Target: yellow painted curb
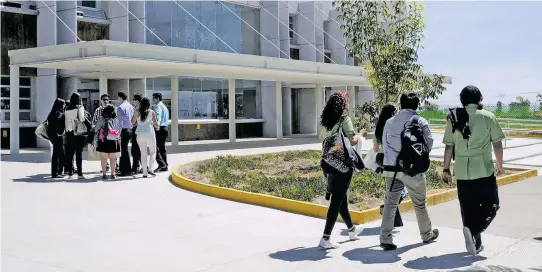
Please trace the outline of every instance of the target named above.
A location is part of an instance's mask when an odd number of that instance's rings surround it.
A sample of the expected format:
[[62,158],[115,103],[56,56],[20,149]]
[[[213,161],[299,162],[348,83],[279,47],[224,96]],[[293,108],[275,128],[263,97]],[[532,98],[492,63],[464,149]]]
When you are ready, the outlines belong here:
[[[196,192],[216,197],[245,203],[262,206],[305,215],[322,218],[327,216],[328,207],[322,205],[306,202],[287,199],[263,194],[254,193],[227,188],[217,186],[194,181],[181,175],[178,170],[180,167],[198,161],[193,161],[177,165],[172,170],[172,179],[174,183],[183,188]],[[361,224],[376,220],[381,217],[378,207],[360,211],[351,211],[352,220],[357,224]],[[457,198],[457,189],[453,189],[443,192],[437,193],[427,196],[426,202],[428,206],[440,204]],[[531,170],[526,170],[519,173],[500,177],[497,181],[499,186],[516,182],[523,179],[537,176],[538,171],[535,169]],[[411,200],[403,202],[400,206],[401,212],[408,212],[414,209]]]

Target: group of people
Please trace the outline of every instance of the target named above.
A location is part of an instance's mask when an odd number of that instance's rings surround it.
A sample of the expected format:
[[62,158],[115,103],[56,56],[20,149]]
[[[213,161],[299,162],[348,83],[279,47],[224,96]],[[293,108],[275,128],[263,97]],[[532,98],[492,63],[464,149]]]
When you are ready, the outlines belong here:
[[[505,136],[494,115],[483,109],[481,92],[477,87],[470,85],[462,90],[460,96],[461,107],[449,111],[443,142],[446,146],[444,154],[443,181],[448,183],[452,180],[451,161],[455,158],[453,173],[456,179],[466,248],[470,254],[475,255],[483,250],[481,234],[490,224],[495,217],[499,206],[499,201],[496,177],[503,173],[503,149],[502,142]],[[404,195],[406,186],[413,204],[422,241],[428,243],[435,241],[439,236],[439,230],[432,227],[426,204],[426,178],[424,172],[413,174],[405,169],[409,167],[402,164],[401,151],[409,148],[413,148],[428,155],[433,145],[433,139],[428,122],[417,114],[420,99],[415,93],[401,94],[399,111],[393,104],[384,106],[377,122],[374,141],[374,151],[382,153],[382,174],[386,179],[386,193],[380,232],[380,247],[384,250],[394,250],[398,247],[393,242],[392,231],[397,224],[398,206]],[[363,229],[353,224],[348,208],[347,192],[353,175],[353,167],[346,173],[323,166],[324,175],[328,180],[331,196],[324,232],[319,244],[322,249],[335,249],[339,245],[330,239],[333,228],[339,213],[347,226],[350,240],[356,240]],[[329,136],[338,133],[339,128],[352,145],[356,145],[360,140],[353,127],[352,121],[348,116],[348,95],[344,92],[337,92],[330,97],[321,115],[321,124]],[[414,139],[418,143],[412,147],[404,147],[406,137],[413,139],[414,132],[406,129],[413,126],[419,129],[421,139]],[[492,154],[494,150],[497,163],[493,163]]]
[[[97,108],[92,116],[83,108],[81,96],[77,93],[72,94],[68,103],[59,98],[54,102],[52,109],[47,118],[47,136],[52,146],[51,173],[52,178],[62,178],[67,175],[70,179],[76,171],[79,179],[85,179],[83,172],[83,148],[90,143],[89,151],[94,150],[99,153],[102,171],[102,178],[107,179],[108,167],[111,171],[110,178],[114,179],[118,176],[129,176],[140,173],[145,177],[163,171],[168,171],[167,154],[165,144],[168,134],[169,109],[162,101],[162,96],[159,92],[152,95],[152,100],[139,94],[134,94],[132,103],[128,102],[128,96],[121,90],[116,101],[111,101],[108,94],[101,95],[100,107]],[[121,154],[119,162],[117,166],[117,153]],[[75,154],[76,168],[72,165]],[[131,140],[131,157],[128,147]],[[154,167],[155,160],[158,165]]]

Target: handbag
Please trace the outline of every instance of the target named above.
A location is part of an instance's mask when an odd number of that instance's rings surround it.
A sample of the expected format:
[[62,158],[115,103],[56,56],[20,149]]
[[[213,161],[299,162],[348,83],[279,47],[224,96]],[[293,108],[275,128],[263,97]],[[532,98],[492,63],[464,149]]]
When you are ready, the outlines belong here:
[[350,142],[344,135],[342,128],[343,119],[341,119],[338,126],[337,131],[326,137],[323,141],[323,146],[322,161],[326,163],[333,168],[339,172],[346,173],[352,170],[353,164],[352,158],[350,153],[352,149]]
[[40,124],[36,129],[35,131],[35,135],[45,140],[50,140],[50,139],[47,132],[48,128],[48,121],[46,120]]

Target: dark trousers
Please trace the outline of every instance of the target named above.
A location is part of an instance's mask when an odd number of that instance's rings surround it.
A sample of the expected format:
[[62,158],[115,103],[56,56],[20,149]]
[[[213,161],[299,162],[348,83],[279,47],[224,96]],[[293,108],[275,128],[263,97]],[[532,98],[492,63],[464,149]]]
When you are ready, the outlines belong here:
[[73,158],[75,154],[77,172],[78,176],[82,176],[82,154],[85,143],[85,136],[78,136],[71,132],[67,132],[66,135],[67,139],[66,154],[65,167],[67,170],[68,175],[73,175],[74,171],[73,166]]
[[138,143],[137,142],[137,136],[135,133],[137,126],[135,126],[132,131],[131,144],[132,142],[131,151],[133,161],[132,164],[132,169],[133,171],[137,171],[141,166],[141,154]]
[[126,174],[130,174],[131,173],[131,169],[130,154],[128,148],[129,143],[132,136],[132,130],[130,129],[123,128],[121,131],[121,155],[119,169],[120,173],[124,175]]
[[54,178],[58,175],[63,173],[64,165],[65,165],[65,161],[64,142],[62,136],[58,136],[56,137],[51,137],[50,141],[53,146],[53,149],[51,163],[51,174]]
[[167,137],[168,137],[168,130],[167,126],[160,126],[160,129],[155,133],[156,137],[157,147],[156,160],[159,168],[165,167],[168,167],[167,157],[167,153],[165,145]]
[[457,180],[458,197],[460,204],[463,226],[469,228],[469,229],[476,240],[477,244],[481,244],[480,235],[490,224],[495,217],[499,208],[498,184],[497,186],[496,178],[493,174],[492,176],[473,180]]
[[343,173],[336,171],[327,174],[328,183],[330,184],[331,198],[324,230],[324,235],[331,235],[332,231],[337,219],[339,214],[340,214],[348,228],[351,228],[353,225],[351,217],[348,208],[348,203],[347,194],[353,173],[353,169],[347,173]]

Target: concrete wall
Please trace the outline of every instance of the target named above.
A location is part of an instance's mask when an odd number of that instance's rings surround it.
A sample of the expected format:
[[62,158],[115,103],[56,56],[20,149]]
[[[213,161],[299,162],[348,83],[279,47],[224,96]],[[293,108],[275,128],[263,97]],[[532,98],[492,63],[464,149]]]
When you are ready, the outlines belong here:
[[[73,33],[77,33],[77,1],[73,0],[69,0],[65,1],[56,1],[56,8],[57,16],[67,25],[65,25],[60,22],[56,23],[57,35],[57,44],[62,44],[77,43],[77,36]],[[46,25],[40,26],[37,27],[50,28],[51,26]]]
[[317,125],[316,118],[317,114],[316,111],[316,107],[315,90],[311,88],[312,89],[301,89],[299,95],[299,99],[301,104],[299,105],[300,115],[300,134],[317,133],[316,129]]
[[133,43],[145,43],[146,37],[145,32],[146,30],[143,24],[146,23],[145,12],[145,1],[129,1],[129,9],[132,14],[129,15],[129,23],[128,21],[129,29],[129,41]]
[[108,1],[104,3],[104,10],[106,14],[107,19],[111,21],[111,24],[109,28],[109,40],[129,42],[129,13],[127,9],[129,5],[128,1],[120,1],[120,3],[116,1]]

